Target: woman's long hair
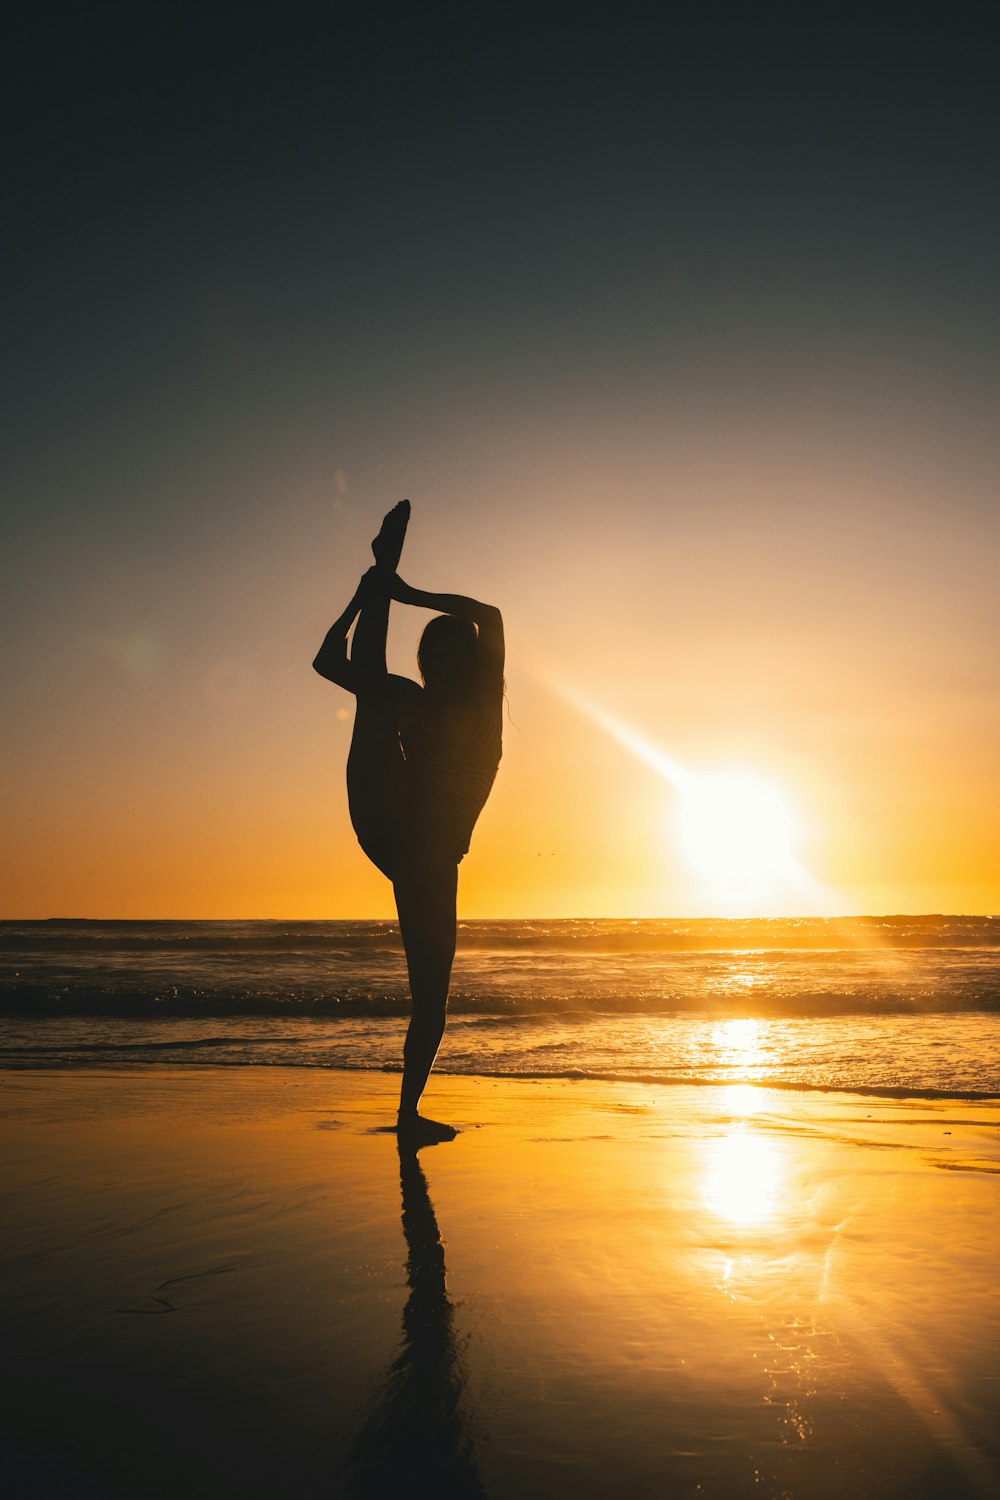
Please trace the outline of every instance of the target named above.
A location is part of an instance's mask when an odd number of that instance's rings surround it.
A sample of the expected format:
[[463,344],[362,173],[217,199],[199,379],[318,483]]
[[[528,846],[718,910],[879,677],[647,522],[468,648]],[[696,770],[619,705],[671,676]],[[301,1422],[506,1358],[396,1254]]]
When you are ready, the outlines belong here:
[[434,691],[459,696],[470,686],[474,679],[479,646],[478,632],[473,621],[450,615],[440,615],[430,621],[421,635],[417,655],[419,669],[425,685]]

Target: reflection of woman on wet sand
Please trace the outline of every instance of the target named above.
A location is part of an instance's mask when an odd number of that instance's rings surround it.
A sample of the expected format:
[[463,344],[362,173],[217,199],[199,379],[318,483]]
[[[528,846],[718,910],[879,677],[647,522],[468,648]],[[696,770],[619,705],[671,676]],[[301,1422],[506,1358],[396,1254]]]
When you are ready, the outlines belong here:
[[444,1248],[423,1172],[417,1160],[417,1144],[410,1136],[399,1136],[402,1224],[407,1247],[406,1271],[409,1294],[403,1313],[403,1336],[401,1346],[353,1444],[341,1474],[346,1495],[359,1497],[402,1496],[415,1492],[456,1500],[482,1500],[486,1493],[477,1471],[472,1432],[468,1424],[462,1345],[454,1326],[454,1310],[446,1289]]
[[[356,694],[356,717],[347,771],[350,816],[363,851],[392,882],[408,968],[413,1009],[405,1043],[398,1131],[419,1140],[451,1138],[453,1129],[418,1115],[418,1104],[443,1034],[456,935],[457,866],[468,848],[473,827],[492,787],[501,753],[504,644],[500,611],[464,596],[429,593],[409,587],[396,573],[411,508],[405,499],[388,513],[371,547],[377,564],[364,575],[352,600],[329,631],[313,664],[321,675]],[[390,600],[442,611],[424,630],[417,652],[423,684],[387,672],[386,642]],[[347,637],[356,623],[348,658]]]

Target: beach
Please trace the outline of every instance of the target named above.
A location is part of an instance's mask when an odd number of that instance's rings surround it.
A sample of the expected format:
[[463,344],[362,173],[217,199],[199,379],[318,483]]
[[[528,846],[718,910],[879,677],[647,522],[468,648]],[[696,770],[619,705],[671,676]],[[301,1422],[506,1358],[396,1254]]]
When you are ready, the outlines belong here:
[[7,26],[9,311],[5,326],[2,861],[0,868],[0,1486],[22,1500],[1000,1500],[1000,425],[997,61],[990,8],[383,4],[18,6]]
[[461,1128],[456,1141],[400,1156],[391,1123],[397,1081],[389,1074],[291,1067],[33,1069],[2,1073],[7,1444],[20,1495],[381,1495],[422,1479],[441,1496],[984,1496],[1000,1486],[1000,1313],[995,1290],[1000,1171],[1000,1103],[766,1090],[747,1083],[694,1087],[583,1080],[434,1077],[426,1107]]

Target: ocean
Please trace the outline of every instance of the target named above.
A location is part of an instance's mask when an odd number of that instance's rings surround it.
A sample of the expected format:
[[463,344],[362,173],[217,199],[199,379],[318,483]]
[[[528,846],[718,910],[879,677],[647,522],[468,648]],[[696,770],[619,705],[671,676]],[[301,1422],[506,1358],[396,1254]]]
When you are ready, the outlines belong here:
[[[661,1084],[744,1084],[893,1096],[1000,1098],[1000,917],[890,916],[844,919],[520,920],[461,922],[446,1036],[436,1067],[443,1072],[488,1076],[624,1079]],[[405,965],[396,925],[388,921],[97,921],[79,920],[0,922],[0,1067],[137,1067],[160,1063],[397,1070],[408,1011]]]

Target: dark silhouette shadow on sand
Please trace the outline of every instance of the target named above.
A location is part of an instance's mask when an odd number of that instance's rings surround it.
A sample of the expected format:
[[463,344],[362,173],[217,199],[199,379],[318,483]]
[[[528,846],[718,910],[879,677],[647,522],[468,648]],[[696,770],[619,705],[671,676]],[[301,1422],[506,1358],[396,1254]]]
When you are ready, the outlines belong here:
[[477,1472],[472,1439],[465,1420],[461,1343],[454,1330],[454,1310],[447,1294],[444,1249],[416,1145],[401,1138],[398,1142],[402,1201],[402,1225],[407,1247],[406,1265],[409,1294],[402,1316],[402,1346],[354,1441],[341,1474],[342,1494],[357,1500],[416,1492],[452,1500],[485,1500],[487,1492]]

